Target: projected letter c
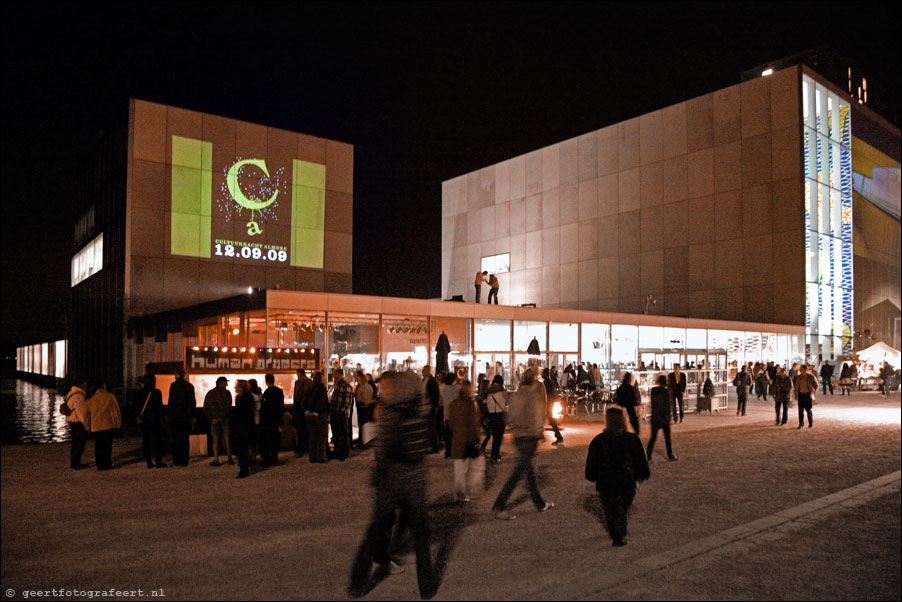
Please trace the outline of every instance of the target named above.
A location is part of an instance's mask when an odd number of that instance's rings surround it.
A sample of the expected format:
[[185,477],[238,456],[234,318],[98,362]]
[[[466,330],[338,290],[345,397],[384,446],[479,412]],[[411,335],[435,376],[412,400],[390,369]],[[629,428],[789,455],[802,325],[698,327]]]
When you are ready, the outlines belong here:
[[269,178],[269,174],[264,160],[256,159],[247,159],[235,163],[229,170],[227,176],[227,187],[229,192],[235,201],[242,207],[252,210],[261,210],[267,207],[275,201],[278,195],[278,189],[269,200],[263,202],[247,198],[242,192],[238,183],[238,175],[241,168],[245,165],[252,165],[258,167]]

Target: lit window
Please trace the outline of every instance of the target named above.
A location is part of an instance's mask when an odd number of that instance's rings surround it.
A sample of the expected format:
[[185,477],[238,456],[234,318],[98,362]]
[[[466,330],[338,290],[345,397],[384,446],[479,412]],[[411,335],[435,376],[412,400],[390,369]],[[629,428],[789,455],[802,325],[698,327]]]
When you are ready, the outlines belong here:
[[510,252],[482,258],[481,263],[481,267],[482,271],[486,271],[491,274],[495,274],[508,273],[510,270]]
[[71,285],[73,287],[101,270],[103,266],[103,233],[102,233],[80,250],[71,260]]

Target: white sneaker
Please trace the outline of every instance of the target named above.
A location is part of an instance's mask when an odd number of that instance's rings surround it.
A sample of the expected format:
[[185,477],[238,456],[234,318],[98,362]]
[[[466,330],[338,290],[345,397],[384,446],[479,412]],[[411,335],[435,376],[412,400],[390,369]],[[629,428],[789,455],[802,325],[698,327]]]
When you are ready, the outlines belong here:
[[405,568],[399,565],[395,561],[391,561],[387,564],[383,564],[379,565],[378,572],[382,574],[393,575],[399,574],[404,572]]

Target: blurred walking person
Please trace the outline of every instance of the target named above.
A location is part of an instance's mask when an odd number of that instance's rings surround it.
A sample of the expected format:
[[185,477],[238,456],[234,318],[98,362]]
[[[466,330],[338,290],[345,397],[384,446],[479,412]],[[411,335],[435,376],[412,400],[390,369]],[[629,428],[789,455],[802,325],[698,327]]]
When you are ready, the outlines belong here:
[[495,375],[486,398],[487,420],[492,443],[490,461],[494,463],[500,462],[503,439],[506,427],[508,400],[508,395],[503,385],[503,376]]
[[595,437],[590,444],[586,460],[585,477],[589,482],[594,482],[600,495],[610,536],[615,547],[626,546],[628,512],[637,491],[637,482],[647,480],[650,475],[649,467],[644,449],[638,436],[628,431],[623,410],[617,406],[609,406],[605,412],[606,426],[602,433]]
[[799,373],[794,384],[798,403],[799,423],[798,430],[804,427],[804,417],[807,412],[809,429],[813,427],[813,421],[812,406],[815,394],[818,388],[817,378],[812,374],[808,372],[808,368],[806,364],[802,364],[799,369]]
[[[793,387],[792,381],[781,366],[777,366],[775,379],[771,386],[775,407],[775,425],[781,426],[786,424],[787,420],[788,406],[792,395]],[[781,408],[782,410],[782,419],[781,416]]]
[[552,428],[555,438],[551,445],[558,445],[563,443],[564,439],[561,433],[558,420],[554,415],[554,404],[560,401],[560,396],[556,382],[551,377],[548,369],[546,367],[543,371],[543,383],[546,393],[546,411],[548,423]]
[[615,393],[615,403],[621,407],[626,411],[633,430],[637,436],[640,432],[640,427],[638,411],[641,406],[638,391],[634,384],[632,373],[627,372],[623,374],[622,381]]
[[649,461],[652,461],[652,454],[658,431],[663,431],[667,455],[667,459],[675,462],[678,458],[673,452],[671,438],[671,421],[676,422],[677,417],[673,405],[673,392],[667,387],[669,378],[662,374],[657,377],[656,386],[652,388],[650,395],[651,399],[651,436],[647,446],[646,454]]
[[450,457],[453,461],[454,477],[454,497],[456,502],[461,503],[469,502],[471,496],[476,497],[482,492],[485,470],[485,459],[480,444],[480,425],[479,410],[473,396],[473,387],[469,381],[465,380],[460,383],[457,397],[450,406],[449,424],[452,432]]
[[95,444],[95,462],[98,470],[112,470],[112,440],[114,435],[121,427],[122,422],[121,413],[118,402],[114,395],[106,390],[104,378],[93,378],[89,385],[85,423],[88,430],[94,434]]
[[379,428],[375,443],[375,461],[371,481],[375,493],[372,517],[352,565],[348,593],[352,597],[362,596],[370,590],[370,570],[374,562],[382,575],[397,573],[401,570],[389,557],[389,547],[392,529],[396,520],[396,511],[400,510],[400,522],[411,528],[415,542],[417,577],[420,596],[424,599],[433,598],[438,588],[429,546],[429,530],[426,493],[426,471],[423,461],[430,448],[428,416],[428,409],[422,401],[421,382],[414,373],[385,372],[380,380],[380,413],[378,419]]
[[520,480],[525,477],[533,503],[540,512],[545,512],[554,506],[553,502],[545,500],[538,487],[535,465],[535,458],[538,442],[544,438],[543,431],[545,419],[547,399],[544,386],[537,379],[536,368],[530,367],[521,376],[519,389],[509,396],[509,420],[518,454],[517,463],[506,483],[493,504],[493,516],[499,519],[508,520],[517,518],[506,509],[507,502]]

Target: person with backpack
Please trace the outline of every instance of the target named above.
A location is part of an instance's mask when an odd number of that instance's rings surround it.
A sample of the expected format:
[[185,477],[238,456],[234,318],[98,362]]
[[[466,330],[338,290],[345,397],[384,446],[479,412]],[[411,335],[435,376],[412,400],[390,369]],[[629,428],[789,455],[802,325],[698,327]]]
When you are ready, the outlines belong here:
[[590,444],[587,456],[585,471],[585,479],[594,483],[601,498],[608,530],[614,547],[626,546],[627,524],[628,512],[637,491],[637,482],[647,480],[650,476],[646,453],[638,436],[628,431],[625,411],[620,406],[609,406],[605,412],[606,426],[603,432],[595,437]]
[[378,417],[379,431],[374,443],[374,464],[371,481],[375,493],[372,517],[363,540],[358,548],[351,570],[348,595],[355,598],[366,594],[371,589],[370,572],[373,563],[377,565],[377,575],[382,576],[403,572],[403,568],[391,560],[389,553],[391,533],[396,520],[396,512],[400,509],[400,522],[411,527],[415,544],[418,587],[421,598],[430,599],[437,593],[438,583],[433,569],[429,541],[429,524],[427,511],[425,458],[430,448],[428,409],[422,399],[422,384],[413,372],[401,373],[390,371],[383,374],[380,380],[381,409]]
[[66,417],[66,421],[69,426],[71,435],[70,466],[73,470],[79,470],[83,467],[82,458],[88,437],[86,426],[86,416],[87,408],[85,391],[88,385],[84,380],[73,376],[70,380],[72,384],[69,391],[60,407],[60,412]]
[[751,377],[747,370],[747,368],[743,363],[732,383],[737,391],[737,415],[746,416],[746,408],[749,391],[749,386],[751,385],[752,381]]

